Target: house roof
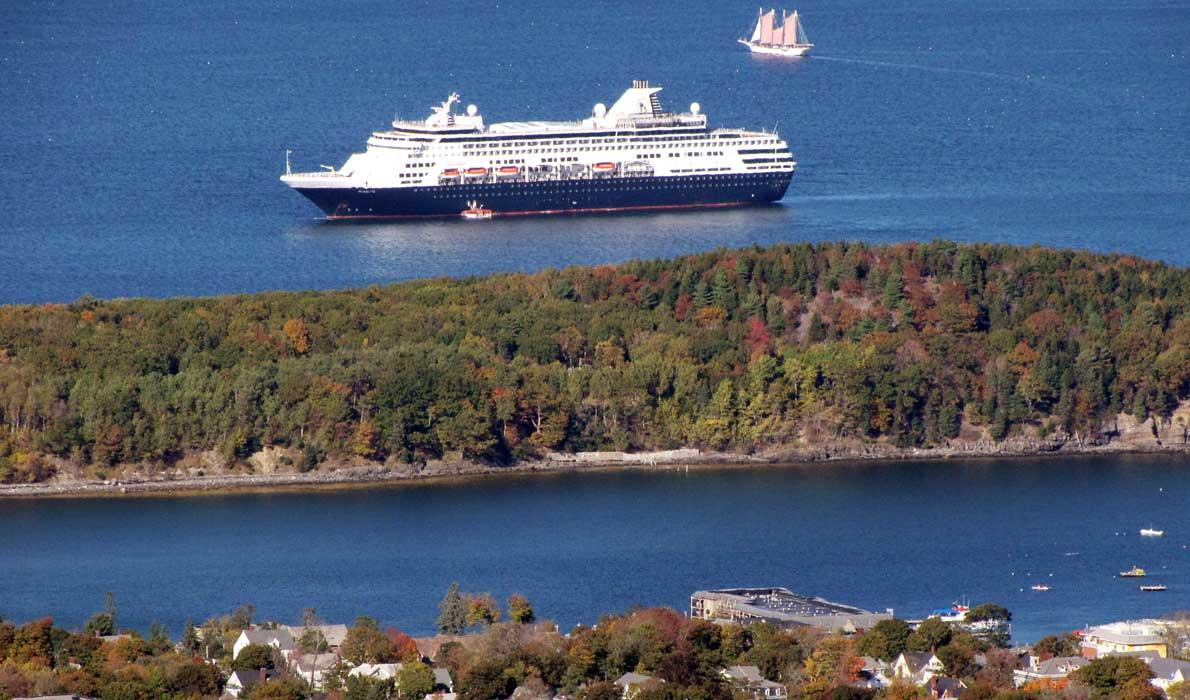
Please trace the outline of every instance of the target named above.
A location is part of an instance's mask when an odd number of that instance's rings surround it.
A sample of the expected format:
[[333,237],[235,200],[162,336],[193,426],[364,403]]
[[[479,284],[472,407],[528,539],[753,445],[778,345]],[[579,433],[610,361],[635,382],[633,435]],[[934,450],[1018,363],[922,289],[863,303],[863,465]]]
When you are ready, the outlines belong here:
[[[261,670],[252,670],[248,671],[233,671],[228,680],[228,685],[231,685],[232,678],[236,680],[236,684],[241,688],[248,688],[260,682]],[[274,670],[263,670],[264,672],[264,677],[266,681],[280,675],[278,671]]]
[[940,697],[947,695],[957,698],[962,694],[966,686],[959,680],[947,677],[939,676],[934,676],[930,682],[930,693],[936,697]]
[[764,679],[757,666],[744,666],[736,665],[724,669],[723,673],[731,679],[737,681],[753,683],[761,683]]
[[276,646],[282,649],[292,649],[294,646],[294,640],[287,630],[281,629],[274,630],[258,629],[252,630],[243,630],[241,634],[249,644],[266,644]]
[[328,645],[332,647],[337,647],[341,645],[348,633],[348,627],[344,624],[318,624],[320,625],[300,626],[281,625],[280,628],[290,633],[295,640],[300,639],[307,629],[313,629],[321,632]]
[[544,694],[538,691],[535,691],[524,685],[519,685],[510,696],[509,700],[550,700],[550,695],[547,693]]
[[1088,628],[1083,633],[1084,638],[1093,643],[1096,639],[1111,643],[1123,645],[1137,645],[1160,644],[1165,642],[1160,625],[1153,621],[1145,620],[1119,622]]
[[338,662],[338,655],[330,653],[323,653],[319,654],[295,654],[292,658],[292,662],[297,670],[301,673],[317,672],[329,670],[335,667]]
[[1148,665],[1158,679],[1173,680],[1178,672],[1180,671],[1183,678],[1190,679],[1190,661],[1183,661],[1175,659],[1161,658],[1148,659]]
[[1060,677],[1064,677],[1073,671],[1091,662],[1080,655],[1073,657],[1055,657],[1041,662],[1037,665],[1035,673],[1040,675]]
[[632,685],[637,685],[649,682],[655,682],[659,680],[651,676],[634,672],[629,672],[624,674],[615,681],[615,684],[621,687],[626,687]]
[[452,687],[453,683],[449,670],[447,668],[437,667],[432,669],[434,676],[436,685],[441,685],[449,688]]
[[402,663],[386,663],[376,664],[364,663],[351,669],[348,674],[350,676],[361,676],[375,678],[382,680],[392,679],[396,677],[403,667]]
[[904,660],[905,664],[911,672],[916,673],[925,668],[930,662],[934,656],[931,652],[907,652],[902,652],[901,656]]

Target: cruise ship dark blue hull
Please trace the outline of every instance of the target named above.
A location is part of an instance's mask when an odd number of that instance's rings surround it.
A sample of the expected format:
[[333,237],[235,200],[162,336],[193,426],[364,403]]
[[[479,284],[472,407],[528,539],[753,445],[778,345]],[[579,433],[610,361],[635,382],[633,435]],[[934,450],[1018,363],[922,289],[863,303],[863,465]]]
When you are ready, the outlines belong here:
[[793,172],[767,172],[753,174],[627,177],[562,180],[463,183],[434,186],[366,189],[360,188],[297,188],[332,219],[376,219],[459,216],[474,201],[496,215],[519,215],[619,211],[759,204],[775,202],[785,195]]

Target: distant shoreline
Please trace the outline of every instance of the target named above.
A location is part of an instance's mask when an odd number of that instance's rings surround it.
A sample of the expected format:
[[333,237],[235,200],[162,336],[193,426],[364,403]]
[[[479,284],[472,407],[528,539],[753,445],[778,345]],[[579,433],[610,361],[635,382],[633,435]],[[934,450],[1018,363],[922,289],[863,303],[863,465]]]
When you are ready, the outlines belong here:
[[228,474],[189,477],[112,480],[66,480],[29,484],[0,484],[0,500],[13,499],[222,496],[232,494],[355,490],[378,486],[459,484],[508,476],[636,471],[671,471],[681,469],[717,469],[747,467],[801,467],[851,463],[892,464],[909,461],[993,460],[1058,457],[1086,457],[1116,455],[1154,455],[1190,458],[1190,445],[1083,445],[1068,443],[1048,450],[1049,444],[1030,441],[1008,441],[989,446],[926,448],[897,448],[884,445],[824,446],[812,449],[777,450],[762,456],[727,453],[701,453],[692,458],[668,460],[651,457],[667,453],[636,453],[629,460],[589,458],[580,462],[571,455],[501,466],[465,461],[431,463],[420,467],[353,466],[314,470],[306,473]]

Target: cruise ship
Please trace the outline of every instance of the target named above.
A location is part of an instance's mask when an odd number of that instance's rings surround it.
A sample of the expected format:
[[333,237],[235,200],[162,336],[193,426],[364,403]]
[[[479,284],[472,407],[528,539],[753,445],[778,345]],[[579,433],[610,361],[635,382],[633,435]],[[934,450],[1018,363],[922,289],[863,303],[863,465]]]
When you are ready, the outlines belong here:
[[460,96],[453,94],[422,121],[393,120],[391,129],[373,132],[364,152],[352,154],[341,167],[314,172],[291,172],[288,156],[282,181],[309,199],[331,219],[392,219],[422,217],[487,218],[491,216],[594,212],[747,205],[775,202],[785,194],[796,166],[788,144],[773,132],[710,127],[697,102],[686,113],[665,112],[659,98],[660,87],[636,80],[610,108],[597,103],[588,118],[573,122],[529,121],[486,124],[475,104],[456,114]]

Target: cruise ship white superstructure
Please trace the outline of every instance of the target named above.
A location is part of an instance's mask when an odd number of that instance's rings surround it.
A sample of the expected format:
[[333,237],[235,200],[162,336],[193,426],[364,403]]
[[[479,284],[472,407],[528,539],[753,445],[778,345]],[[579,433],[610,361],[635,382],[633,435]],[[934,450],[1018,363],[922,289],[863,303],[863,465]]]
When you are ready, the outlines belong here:
[[664,112],[659,99],[660,88],[638,80],[609,108],[597,103],[587,119],[565,122],[530,121],[486,124],[474,105],[457,115],[458,94],[453,94],[424,121],[393,121],[391,129],[372,133],[364,152],[352,154],[340,168],[314,172],[287,172],[280,179],[314,202],[331,219],[353,219],[456,216],[478,205],[494,215],[536,214],[758,204],[776,201],[784,195],[796,166],[788,145],[776,133],[729,128],[710,129],[696,102],[687,113]]

